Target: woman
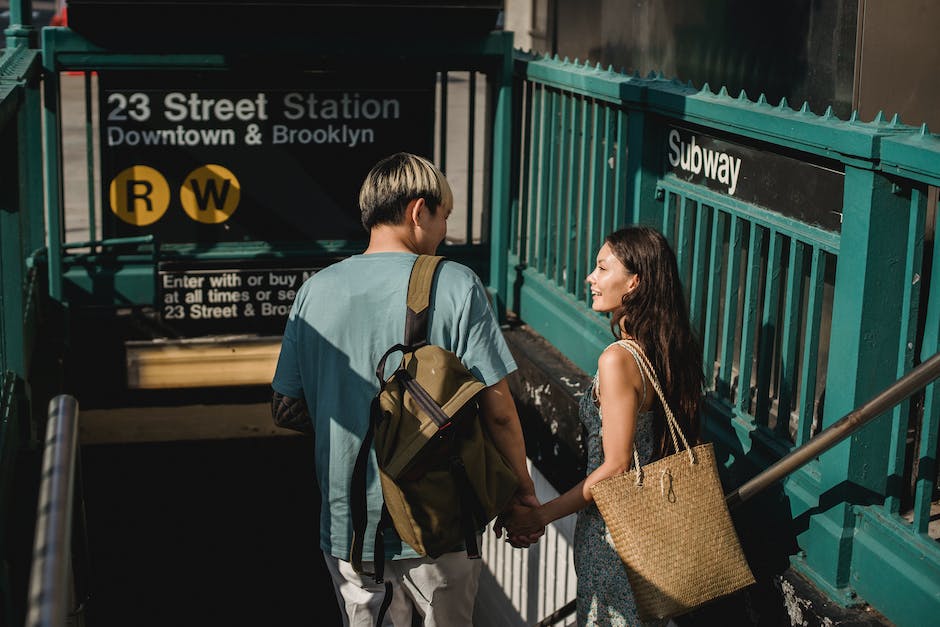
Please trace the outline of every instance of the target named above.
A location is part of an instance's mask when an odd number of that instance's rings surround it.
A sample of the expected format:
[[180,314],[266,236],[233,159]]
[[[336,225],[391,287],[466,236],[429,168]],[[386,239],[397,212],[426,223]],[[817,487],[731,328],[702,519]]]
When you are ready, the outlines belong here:
[[601,353],[592,390],[581,398],[580,417],[587,434],[588,460],[586,478],[568,492],[538,507],[511,517],[506,524],[509,537],[524,537],[569,514],[578,512],[574,543],[575,567],[578,579],[577,610],[579,625],[636,625],[640,623],[623,564],[613,546],[603,520],[592,498],[590,487],[604,479],[629,470],[635,444],[642,465],[675,451],[667,434],[662,406],[650,382],[641,374],[637,357],[623,340],[636,340],[653,365],[669,404],[690,444],[698,439],[698,413],[703,384],[702,354],[692,333],[674,254],[662,234],[647,227],[628,227],[608,235],[597,257],[597,265],[588,277],[594,310],[611,314],[611,329],[617,340]]

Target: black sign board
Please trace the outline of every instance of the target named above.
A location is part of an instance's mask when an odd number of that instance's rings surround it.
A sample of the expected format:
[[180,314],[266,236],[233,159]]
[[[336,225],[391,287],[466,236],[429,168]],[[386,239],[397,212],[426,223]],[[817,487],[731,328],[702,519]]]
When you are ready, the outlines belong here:
[[278,334],[282,332],[298,289],[305,280],[315,272],[314,268],[256,268],[252,269],[208,269],[162,270],[158,272],[158,300],[161,318],[166,325],[182,335],[191,335],[245,332]]
[[683,180],[704,186],[725,195],[758,205],[786,216],[836,232],[841,231],[841,223],[844,187],[844,173],[837,164],[823,163],[725,140],[692,129],[668,126],[665,139],[665,171]]
[[258,241],[364,240],[367,236],[359,220],[358,191],[365,174],[382,157],[402,150],[431,157],[433,150],[435,77],[433,72],[413,72],[404,77],[350,72],[343,75],[302,73],[266,78],[229,72],[173,73],[108,71],[99,73],[100,138],[103,206],[109,210],[103,229],[106,237],[152,234],[162,243]]

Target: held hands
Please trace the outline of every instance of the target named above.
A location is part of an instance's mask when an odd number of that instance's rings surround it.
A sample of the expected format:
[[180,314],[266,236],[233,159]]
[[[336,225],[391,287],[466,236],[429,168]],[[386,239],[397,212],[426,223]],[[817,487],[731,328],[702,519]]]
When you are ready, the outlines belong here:
[[526,548],[535,543],[544,533],[544,524],[540,523],[537,515],[540,504],[536,496],[530,493],[518,493],[513,499],[508,508],[497,517],[494,523],[493,530],[498,539],[505,533],[505,541],[515,548]]

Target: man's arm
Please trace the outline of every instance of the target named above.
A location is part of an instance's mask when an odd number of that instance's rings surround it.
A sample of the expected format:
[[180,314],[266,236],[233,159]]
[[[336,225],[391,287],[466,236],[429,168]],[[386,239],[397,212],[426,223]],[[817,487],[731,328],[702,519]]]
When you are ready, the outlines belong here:
[[526,462],[525,446],[519,417],[506,380],[502,379],[495,384],[484,389],[480,394],[479,399],[481,411],[481,417],[494,444],[515,474],[519,483],[519,492],[527,494],[534,494],[534,484],[529,474]]
[[[498,517],[494,527],[497,537],[501,535],[504,518],[512,509],[521,507],[526,508],[537,507],[539,502],[535,494],[534,484],[527,467],[524,440],[519,417],[505,377],[497,383],[484,389],[480,394],[481,417],[493,443],[512,469],[518,480],[518,486],[514,501],[506,512]],[[524,547],[538,540],[542,533],[538,532],[527,538],[518,537],[513,539],[513,546]]]
[[271,408],[273,420],[277,426],[307,434],[313,434],[313,425],[304,399],[286,396],[275,391],[272,397]]

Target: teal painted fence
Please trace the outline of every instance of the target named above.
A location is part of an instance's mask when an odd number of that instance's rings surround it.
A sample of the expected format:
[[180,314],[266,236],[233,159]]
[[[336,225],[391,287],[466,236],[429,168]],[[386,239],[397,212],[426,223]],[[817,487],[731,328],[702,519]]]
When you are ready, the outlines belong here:
[[0,513],[0,612],[0,622],[11,625],[23,623],[23,601],[14,594],[27,574],[19,557],[23,546],[31,546],[32,538],[19,523],[32,517],[35,512],[27,512],[15,519],[10,513],[16,511],[15,492],[30,480],[27,465],[22,462],[23,454],[35,445],[39,436],[41,411],[35,411],[34,389],[30,384],[36,347],[44,283],[40,280],[44,241],[42,213],[41,154],[39,150],[39,85],[40,67],[38,53],[29,48],[19,29],[13,28],[7,34],[9,48],[0,52],[0,171],[3,181],[0,185]]
[[[642,223],[661,228],[675,248],[694,323],[702,341],[707,383],[706,435],[721,447],[727,466],[759,471],[853,409],[940,348],[940,255],[932,255],[937,209],[929,190],[940,182],[940,137],[880,115],[871,121],[844,120],[779,103],[679,83],[655,74],[644,77],[518,52],[516,58],[516,157],[510,213],[506,301],[522,320],[554,344],[585,372],[594,372],[597,355],[612,339],[606,319],[592,311],[584,282],[604,235],[623,224]],[[940,612],[940,543],[928,532],[932,506],[937,511],[937,390],[933,387],[786,479],[783,487],[793,518],[805,521],[792,565],[836,601],[847,605],[866,601],[899,625],[921,625]],[[837,198],[842,226],[801,218],[800,207],[767,208],[686,178],[666,167],[669,131],[678,127],[740,143],[759,151],[820,165],[842,182]],[[767,170],[761,174],[767,188],[784,185]],[[786,181],[797,188],[809,181]]]

